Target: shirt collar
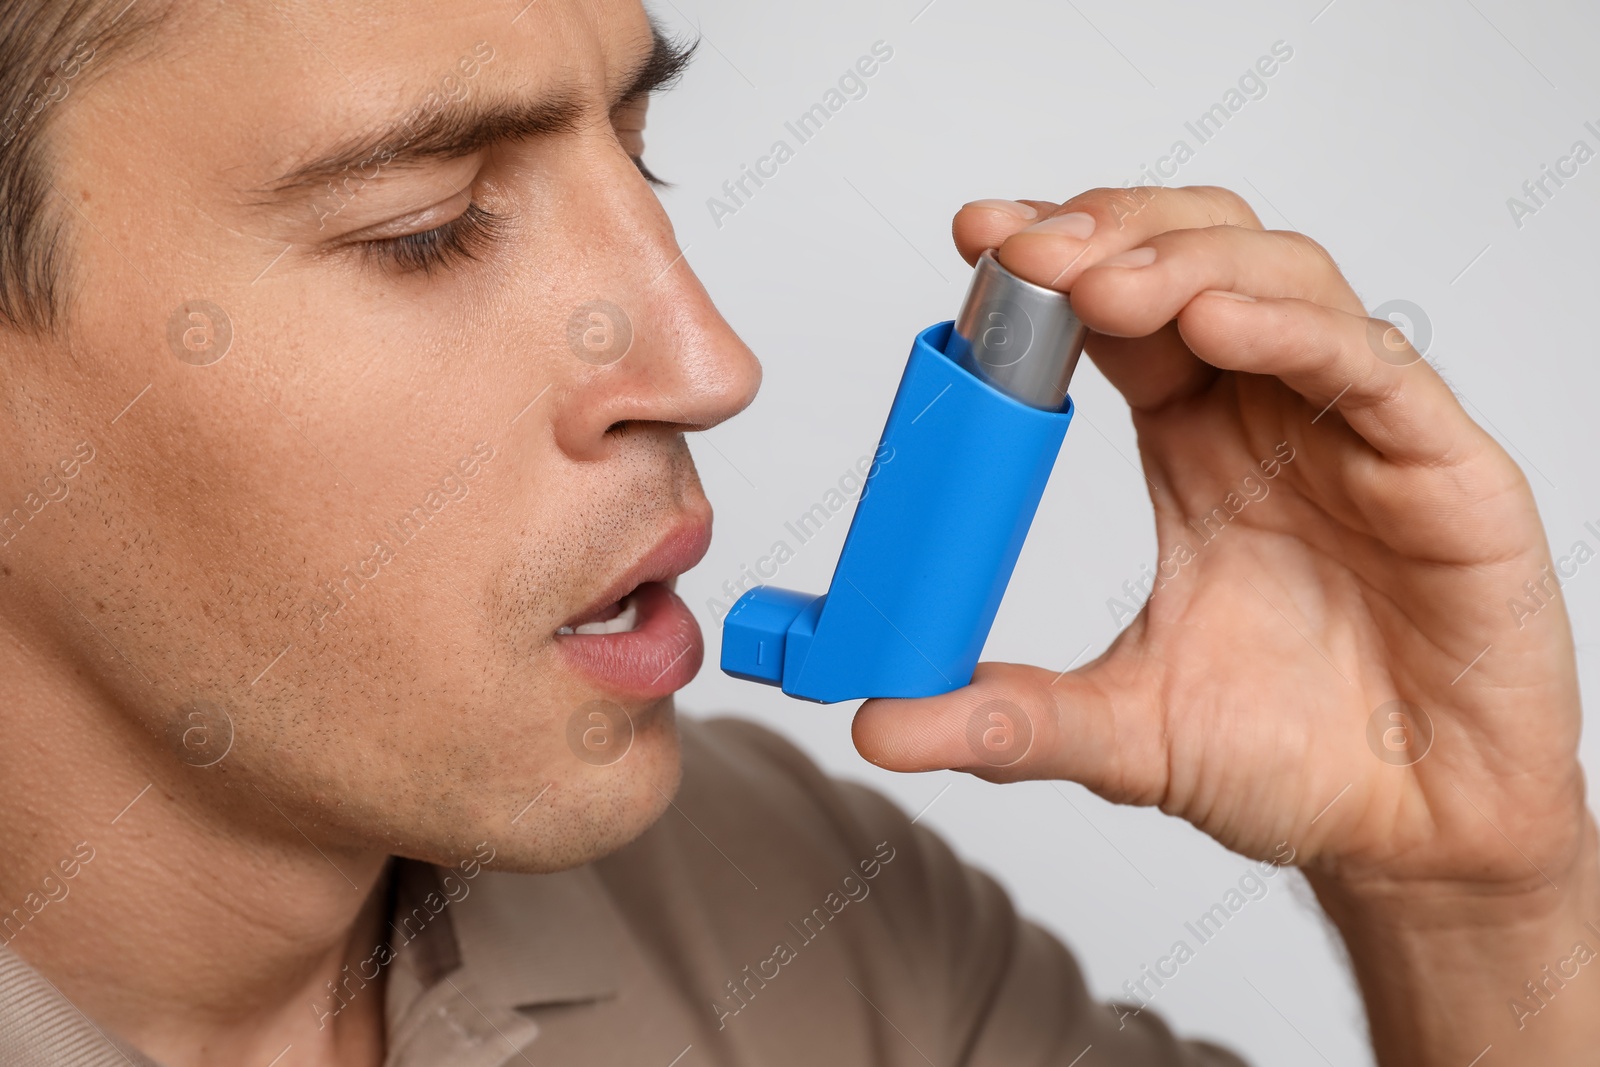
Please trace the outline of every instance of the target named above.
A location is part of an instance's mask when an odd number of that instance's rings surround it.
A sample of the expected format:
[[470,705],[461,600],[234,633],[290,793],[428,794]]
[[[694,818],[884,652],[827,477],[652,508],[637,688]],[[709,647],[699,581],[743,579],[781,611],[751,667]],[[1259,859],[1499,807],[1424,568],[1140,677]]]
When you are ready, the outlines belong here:
[[624,923],[595,871],[589,865],[550,874],[520,874],[480,868],[475,878],[467,878],[462,871],[399,858],[390,935],[395,939],[396,957],[405,958],[423,991],[448,977],[488,1005],[511,1008],[595,1000],[615,995],[619,987],[618,957]]

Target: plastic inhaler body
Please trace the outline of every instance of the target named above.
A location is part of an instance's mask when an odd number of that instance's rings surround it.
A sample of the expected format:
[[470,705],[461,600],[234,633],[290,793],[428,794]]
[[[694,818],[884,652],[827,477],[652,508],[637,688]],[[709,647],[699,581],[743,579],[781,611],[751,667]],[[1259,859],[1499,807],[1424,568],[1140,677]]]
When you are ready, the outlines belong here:
[[725,616],[720,666],[735,677],[777,685],[790,696],[826,703],[867,697],[917,697],[944,693],[969,683],[1071,419],[1074,407],[1065,390],[1086,333],[1063,294],[1019,280],[985,252],[958,320],[932,326],[917,335],[829,589],[820,596],[763,585],[746,591]]

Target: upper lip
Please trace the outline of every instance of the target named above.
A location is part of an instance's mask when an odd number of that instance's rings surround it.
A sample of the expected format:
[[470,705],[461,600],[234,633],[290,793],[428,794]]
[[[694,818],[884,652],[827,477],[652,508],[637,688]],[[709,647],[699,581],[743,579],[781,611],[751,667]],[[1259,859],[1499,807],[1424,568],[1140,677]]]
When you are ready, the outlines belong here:
[[575,625],[576,621],[592,617],[608,606],[620,600],[642,584],[667,581],[694,567],[705,555],[710,546],[711,522],[709,516],[678,521],[644,557],[609,586],[595,599],[569,619],[563,626]]

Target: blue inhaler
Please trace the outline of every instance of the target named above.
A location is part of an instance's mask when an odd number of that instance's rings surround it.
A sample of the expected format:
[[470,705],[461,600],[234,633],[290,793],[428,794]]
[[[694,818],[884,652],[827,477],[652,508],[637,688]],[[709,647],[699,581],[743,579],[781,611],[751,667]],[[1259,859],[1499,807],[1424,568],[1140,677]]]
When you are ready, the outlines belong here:
[[1065,294],[1020,280],[986,251],[980,257],[958,319],[929,327],[916,337],[830,586],[823,596],[764,586],[749,589],[724,618],[720,666],[731,676],[780,686],[790,696],[826,703],[870,697],[918,697],[944,693],[969,683],[1074,411],[1066,390],[1087,334]]

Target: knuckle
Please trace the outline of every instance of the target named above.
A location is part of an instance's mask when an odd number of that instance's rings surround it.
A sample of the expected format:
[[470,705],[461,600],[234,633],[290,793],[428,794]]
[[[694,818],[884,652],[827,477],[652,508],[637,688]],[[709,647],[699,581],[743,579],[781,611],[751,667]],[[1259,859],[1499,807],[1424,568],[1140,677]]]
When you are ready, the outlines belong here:
[[1221,186],[1198,185],[1183,187],[1185,191],[1198,198],[1207,212],[1208,217],[1214,225],[1229,224],[1261,228],[1260,220],[1247,200],[1235,191]]
[[1170,190],[1149,186],[1132,186],[1128,187],[1099,187],[1084,191],[1062,207],[1088,211],[1115,222],[1120,226],[1123,222],[1146,208],[1155,200],[1167,194]]
[[1125,221],[1156,204],[1160,205],[1161,212],[1178,224],[1175,228],[1199,228],[1224,225],[1264,230],[1259,218],[1246,200],[1237,193],[1224,187],[1203,185],[1172,187],[1153,185],[1135,185],[1120,187],[1099,187],[1085,191],[1062,205],[1063,209],[1089,211],[1116,223],[1120,228]]
[[1331,268],[1337,271],[1337,265],[1332,255],[1324,245],[1309,236],[1298,231],[1290,230],[1286,231],[1278,231],[1290,244],[1297,254],[1322,261]]

